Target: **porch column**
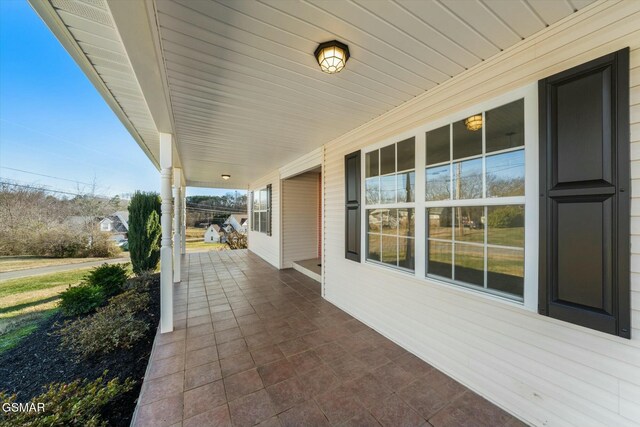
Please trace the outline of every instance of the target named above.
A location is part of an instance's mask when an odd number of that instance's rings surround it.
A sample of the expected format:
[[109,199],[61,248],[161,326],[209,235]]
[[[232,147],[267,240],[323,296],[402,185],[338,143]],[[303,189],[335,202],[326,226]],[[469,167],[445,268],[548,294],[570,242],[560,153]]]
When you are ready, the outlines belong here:
[[177,283],[181,281],[181,255],[182,233],[182,184],[182,170],[179,168],[174,168],[173,170],[174,182],[174,232],[173,236],[174,240],[173,253],[174,264],[173,277],[173,282]]
[[181,253],[182,255],[186,254],[186,187],[182,186],[182,210],[181,214],[182,220],[182,232]]
[[161,177],[161,224],[162,230],[160,268],[161,266],[161,290],[160,294],[161,306],[160,332],[164,333],[173,331],[173,275],[172,242],[172,149],[172,134],[160,133],[160,155]]

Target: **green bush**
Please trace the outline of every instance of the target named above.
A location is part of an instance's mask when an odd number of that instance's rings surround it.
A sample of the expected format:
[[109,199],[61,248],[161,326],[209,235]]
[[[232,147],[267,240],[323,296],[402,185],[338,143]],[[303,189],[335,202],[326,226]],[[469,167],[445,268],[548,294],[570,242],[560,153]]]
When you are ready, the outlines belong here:
[[499,228],[518,227],[524,227],[524,209],[520,206],[501,206],[503,207],[489,208],[488,219],[488,223],[489,227]]
[[131,199],[129,206],[129,220],[128,243],[131,260],[134,273],[138,274],[148,270],[153,270],[157,267],[160,256],[160,245],[161,231],[160,218],[161,200],[157,193],[150,193],[136,192]]
[[105,355],[117,349],[127,349],[144,337],[150,326],[144,321],[135,316],[142,311],[147,310],[151,299],[148,293],[131,290],[111,298],[107,306],[101,308],[93,315],[67,323],[58,333],[61,337],[62,346],[68,348],[83,358]]
[[[101,417],[101,412],[108,403],[118,396],[131,390],[136,382],[129,378],[122,382],[117,378],[105,382],[106,370],[101,377],[93,381],[83,380],[77,380],[70,383],[56,383],[50,384],[44,393],[31,400],[35,403],[44,403],[44,412],[0,412],[0,427],[98,427],[107,426],[106,421]],[[10,396],[1,391],[0,402],[14,403],[17,397],[15,394]]]
[[102,305],[105,301],[106,297],[101,287],[87,284],[83,284],[76,286],[69,286],[69,288],[60,294],[61,300],[59,305],[66,316],[72,316],[90,313]]
[[85,280],[88,285],[100,287],[103,291],[104,295],[108,297],[122,292],[128,277],[128,270],[126,264],[105,264],[102,265],[93,269],[85,276]]

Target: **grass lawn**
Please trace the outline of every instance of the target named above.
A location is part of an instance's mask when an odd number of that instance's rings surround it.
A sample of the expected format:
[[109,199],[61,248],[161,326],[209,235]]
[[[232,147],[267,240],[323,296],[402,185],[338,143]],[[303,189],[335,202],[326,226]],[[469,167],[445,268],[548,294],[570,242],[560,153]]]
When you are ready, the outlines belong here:
[[41,321],[56,312],[59,299],[58,295],[67,288],[69,284],[78,284],[90,269],[85,268],[76,270],[2,281],[0,281],[0,353],[13,347],[23,338],[35,330]]
[[[0,258],[0,272],[4,272],[51,266],[73,264],[87,262],[105,260],[109,258],[56,258],[32,256],[4,256]],[[120,256],[125,256],[129,253],[124,253]]]
[[217,251],[228,250],[229,246],[224,243],[207,243],[201,240],[196,241],[186,241],[186,247],[187,251],[203,251],[201,250]]
[[187,227],[186,230],[186,239],[198,239],[202,240],[207,229],[203,228],[191,227]]

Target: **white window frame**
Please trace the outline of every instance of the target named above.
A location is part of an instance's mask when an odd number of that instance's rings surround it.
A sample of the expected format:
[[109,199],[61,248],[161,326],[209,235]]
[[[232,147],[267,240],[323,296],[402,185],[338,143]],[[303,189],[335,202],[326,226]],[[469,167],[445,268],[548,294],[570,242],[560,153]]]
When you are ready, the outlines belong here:
[[259,189],[252,192],[255,200],[256,193],[258,196],[258,201],[262,200],[261,197],[261,193],[264,192],[265,194],[266,206],[262,206],[260,203],[260,209],[256,209],[254,200],[252,200],[252,214],[251,219],[253,224],[251,228],[252,231],[267,234],[268,232],[268,223],[267,225],[267,229],[261,231],[260,225],[260,221],[254,221],[254,213],[259,213],[259,217],[264,214],[268,222],[269,218],[270,202],[268,195],[268,188],[264,187]]
[[[382,267],[394,273],[413,276],[423,283],[430,283],[493,300],[497,300],[532,311],[537,313],[538,299],[539,194],[538,127],[538,94],[537,83],[533,83],[463,109],[455,113],[370,145],[361,150],[361,189],[363,199],[361,213],[361,246],[363,253],[360,264],[366,264],[374,268]],[[469,206],[469,200],[449,200],[425,202],[426,132],[462,120],[472,115],[505,105],[519,99],[524,99],[525,127],[524,131],[525,173],[525,197],[482,199],[482,206],[511,204],[524,202],[525,216],[525,239],[524,284],[523,301],[518,301],[482,290],[463,286],[431,277],[425,276],[426,260],[426,208],[441,206]],[[385,204],[386,208],[405,207],[415,208],[415,271],[410,271],[367,260],[367,224],[366,211],[370,206],[366,204],[366,154],[370,152],[411,137],[415,137],[415,203]],[[483,171],[486,154],[483,154]],[[511,150],[501,150],[489,155]]]

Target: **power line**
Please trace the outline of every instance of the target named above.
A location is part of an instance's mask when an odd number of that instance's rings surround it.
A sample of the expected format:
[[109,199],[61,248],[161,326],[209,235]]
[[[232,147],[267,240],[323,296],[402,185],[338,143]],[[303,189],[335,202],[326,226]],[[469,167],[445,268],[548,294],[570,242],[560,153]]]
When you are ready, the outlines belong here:
[[33,175],[45,177],[55,179],[71,182],[76,183],[88,185],[93,185],[93,184],[80,181],[63,178],[44,174],[37,173],[20,169],[3,166],[0,166],[0,169],[4,169],[16,171]]
[[[54,193],[63,194],[81,197],[86,196],[91,194],[86,194],[76,193],[58,190],[54,190],[43,187],[39,187],[15,183],[10,181],[0,181],[0,185],[6,185],[35,190]],[[92,194],[92,196],[106,199],[110,199],[113,197]],[[0,177],[0,179],[6,179],[8,178]]]

